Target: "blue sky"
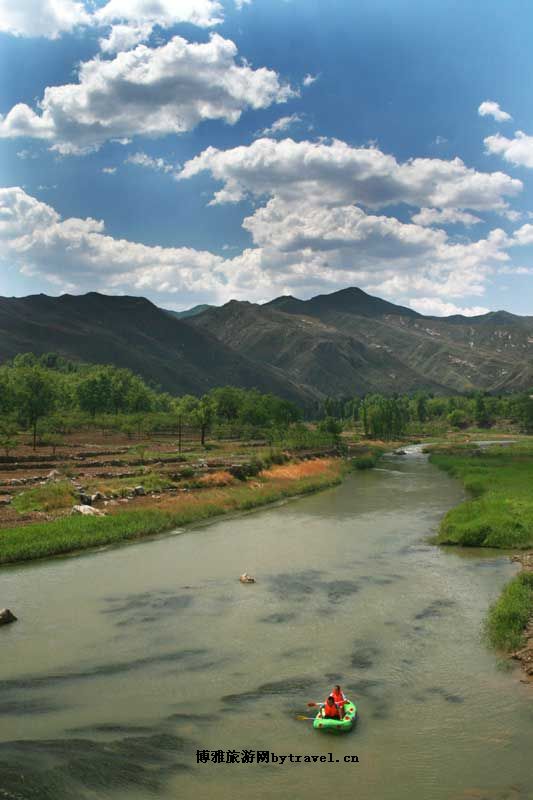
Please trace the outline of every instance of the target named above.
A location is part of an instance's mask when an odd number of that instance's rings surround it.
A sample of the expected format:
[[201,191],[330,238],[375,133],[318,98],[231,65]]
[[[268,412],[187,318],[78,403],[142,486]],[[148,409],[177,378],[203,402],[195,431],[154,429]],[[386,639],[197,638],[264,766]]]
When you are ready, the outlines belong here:
[[239,3],[234,0],[100,0],[96,3],[42,0],[0,1],[0,235],[3,241],[0,265],[0,295],[97,291],[143,295],[166,307],[179,309],[201,302],[223,303],[234,297],[261,302],[287,292],[303,298],[353,285],[429,314],[476,313],[499,308],[533,315],[533,101],[529,87],[533,63],[530,35],[533,12],[529,0],[478,3],[423,0],[253,0]]

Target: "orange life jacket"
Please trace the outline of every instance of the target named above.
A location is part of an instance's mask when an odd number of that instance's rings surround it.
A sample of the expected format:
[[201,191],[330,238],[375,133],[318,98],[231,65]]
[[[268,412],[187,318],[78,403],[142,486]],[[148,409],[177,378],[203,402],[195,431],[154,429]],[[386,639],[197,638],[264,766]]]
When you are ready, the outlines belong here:
[[338,693],[334,691],[333,690],[332,695],[336,704],[341,705],[345,703],[346,699],[342,691]]
[[324,717],[329,718],[339,719],[339,711],[335,705],[329,705],[327,702],[324,706]]

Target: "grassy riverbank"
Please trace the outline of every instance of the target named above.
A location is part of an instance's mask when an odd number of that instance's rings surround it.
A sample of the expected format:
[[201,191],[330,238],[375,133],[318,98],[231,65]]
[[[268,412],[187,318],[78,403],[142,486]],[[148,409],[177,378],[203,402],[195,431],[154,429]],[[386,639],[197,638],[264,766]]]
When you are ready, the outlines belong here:
[[[433,449],[430,461],[462,481],[471,498],[447,513],[442,521],[436,542],[445,545],[515,549],[525,549],[533,546],[533,443],[529,441],[505,446],[497,445],[481,449],[474,445],[458,446],[441,446]],[[512,652],[525,644],[525,629],[533,616],[533,572],[525,571],[509,582],[489,611],[486,622],[486,636],[493,647],[505,652]]]
[[524,643],[524,631],[529,621],[533,616],[533,572],[523,572],[507,584],[499,598],[490,609],[486,625],[487,636],[491,644],[498,649],[509,652],[520,648]]
[[525,549],[533,546],[533,441],[503,446],[497,445],[481,449],[475,446],[435,448],[431,455],[431,462],[445,470],[462,481],[471,498],[450,511],[442,521],[437,538],[439,544]]
[[204,488],[158,499],[140,498],[137,506],[127,510],[115,508],[104,517],[63,516],[49,522],[4,529],[0,532],[0,565],[57,555],[158,534],[178,527],[203,521],[219,515],[249,510],[286,498],[318,491],[340,483],[347,468],[341,459],[327,458],[276,466],[265,470],[253,479],[243,482],[227,477],[228,485]]

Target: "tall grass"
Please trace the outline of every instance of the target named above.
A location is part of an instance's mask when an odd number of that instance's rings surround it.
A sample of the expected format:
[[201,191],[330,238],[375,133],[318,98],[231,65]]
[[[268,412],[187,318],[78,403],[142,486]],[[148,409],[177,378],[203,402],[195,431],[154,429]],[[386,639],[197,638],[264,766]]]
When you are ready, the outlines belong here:
[[448,512],[442,521],[437,538],[437,543],[502,548],[527,548],[533,546],[533,444],[528,443],[509,446],[492,446],[488,448],[454,447],[434,451],[430,461],[462,481],[471,498]]
[[486,625],[487,638],[494,647],[508,652],[520,648],[524,643],[524,630],[528,622],[533,616],[533,573],[523,572],[510,582],[505,588],[499,598],[490,609]]
[[50,482],[45,485],[26,490],[18,494],[13,500],[12,505],[20,514],[36,511],[55,511],[71,507],[75,501],[75,497],[72,486],[68,481],[61,481],[59,482]]

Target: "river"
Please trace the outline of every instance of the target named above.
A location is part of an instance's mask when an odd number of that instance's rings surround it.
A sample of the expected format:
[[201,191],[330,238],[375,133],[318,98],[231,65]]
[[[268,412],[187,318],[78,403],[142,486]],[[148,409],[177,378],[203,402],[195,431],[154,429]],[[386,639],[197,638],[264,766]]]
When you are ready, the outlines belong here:
[[[155,540],[0,571],[0,604],[12,607],[20,621],[0,631],[0,798],[14,800],[135,800],[280,798],[290,800],[328,794],[361,800],[533,799],[531,756],[533,709],[531,691],[482,642],[482,623],[487,608],[516,569],[502,553],[437,549],[426,542],[444,513],[464,497],[460,484],[429,464],[418,448],[410,448],[406,457],[387,457],[378,469],[352,475],[342,485],[322,493]],[[295,719],[297,714],[308,715],[306,701],[320,700],[336,681],[359,706],[360,718],[354,731],[342,737],[313,731],[312,722]],[[197,750],[269,751],[277,754],[332,755],[335,763],[197,763]],[[257,576],[256,585],[241,585],[237,576],[245,570]],[[358,762],[344,764],[345,755],[358,757]]]

